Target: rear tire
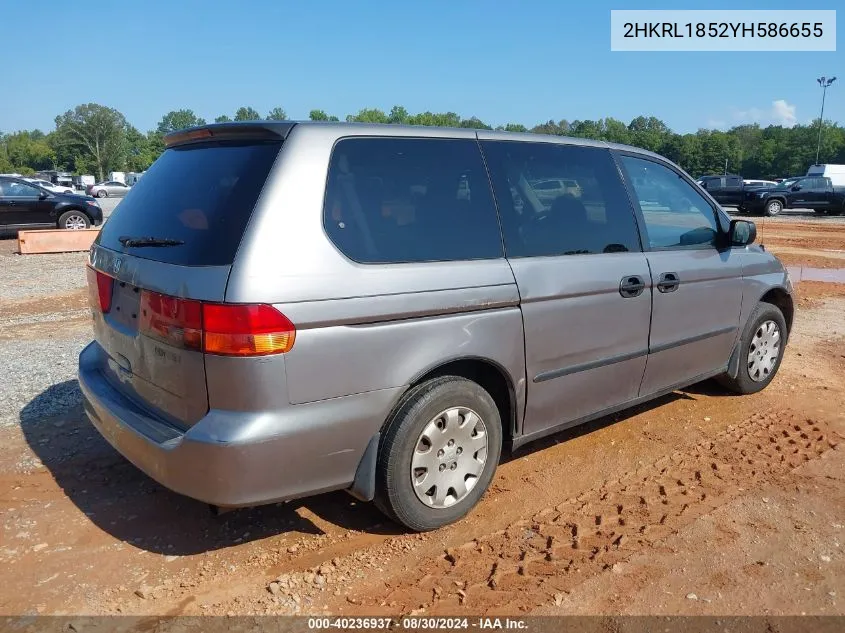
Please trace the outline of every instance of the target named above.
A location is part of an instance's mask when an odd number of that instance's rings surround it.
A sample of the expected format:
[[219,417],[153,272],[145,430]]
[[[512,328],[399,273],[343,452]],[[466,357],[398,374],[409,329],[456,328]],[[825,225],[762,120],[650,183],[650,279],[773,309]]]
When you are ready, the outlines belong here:
[[739,344],[739,365],[735,379],[726,374],[715,379],[724,387],[739,394],[750,394],[758,392],[766,388],[774,378],[780,366],[788,337],[788,332],[785,319],[780,309],[770,303],[760,302],[752,313]]
[[765,215],[772,217],[780,214],[783,209],[783,203],[779,200],[772,200],[766,203],[765,210]]
[[433,530],[461,519],[473,508],[488,488],[497,467],[501,453],[502,437],[501,421],[498,409],[491,395],[476,383],[457,376],[444,376],[432,380],[411,390],[388,422],[384,431],[377,461],[375,504],[388,516],[413,531]]
[[58,228],[62,229],[73,230],[88,229],[91,225],[91,219],[84,213],[77,210],[72,210],[64,213],[59,217],[57,224]]
[[96,197],[100,198],[104,198],[108,197],[108,192],[103,189],[102,189],[97,192]]

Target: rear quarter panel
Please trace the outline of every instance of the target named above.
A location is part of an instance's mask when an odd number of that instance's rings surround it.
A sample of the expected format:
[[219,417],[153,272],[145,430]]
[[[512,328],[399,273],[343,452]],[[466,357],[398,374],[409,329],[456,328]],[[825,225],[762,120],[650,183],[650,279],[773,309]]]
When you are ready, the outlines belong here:
[[[322,218],[327,171],[333,146],[339,138],[355,135],[406,135],[381,126],[344,127],[303,125],[295,127],[289,135],[253,215],[233,265],[225,301],[273,303],[297,326],[296,344],[285,356],[286,386],[290,403],[299,404],[408,385],[427,371],[453,359],[480,358],[499,366],[507,375],[517,395],[524,392],[524,348],[519,296],[512,272],[505,259],[479,261],[380,265],[358,264],[341,255],[326,235]],[[473,131],[455,130],[453,138],[475,138]],[[420,130],[414,136],[442,136],[442,132]]]

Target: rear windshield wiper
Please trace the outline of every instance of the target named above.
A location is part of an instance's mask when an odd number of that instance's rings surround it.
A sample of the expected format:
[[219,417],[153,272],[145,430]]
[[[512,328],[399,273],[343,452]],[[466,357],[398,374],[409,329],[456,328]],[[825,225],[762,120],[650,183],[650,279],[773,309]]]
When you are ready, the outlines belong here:
[[168,238],[146,237],[138,237],[122,236],[117,239],[124,247],[159,247],[183,245],[185,241],[181,240]]

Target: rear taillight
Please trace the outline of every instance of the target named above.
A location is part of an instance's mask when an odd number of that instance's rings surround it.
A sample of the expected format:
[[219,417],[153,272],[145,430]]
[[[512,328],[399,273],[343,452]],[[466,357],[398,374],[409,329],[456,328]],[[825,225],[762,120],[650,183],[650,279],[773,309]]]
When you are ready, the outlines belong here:
[[202,350],[202,304],[197,301],[181,299],[149,291],[142,291],[140,302],[140,330],[146,334],[178,347],[197,350]]
[[89,303],[92,309],[98,310],[104,314],[108,313],[111,307],[113,284],[114,279],[89,266],[87,269],[87,279],[89,294]]
[[148,291],[141,291],[140,328],[144,334],[181,348],[199,350],[212,354],[239,356],[256,356],[288,352],[292,348],[295,338],[295,327],[291,321],[272,306],[263,304],[215,304],[177,298]]
[[292,348],[295,338],[295,328],[292,322],[280,312],[270,305],[216,304],[203,304],[204,343],[205,353],[244,356],[253,356],[288,352]]

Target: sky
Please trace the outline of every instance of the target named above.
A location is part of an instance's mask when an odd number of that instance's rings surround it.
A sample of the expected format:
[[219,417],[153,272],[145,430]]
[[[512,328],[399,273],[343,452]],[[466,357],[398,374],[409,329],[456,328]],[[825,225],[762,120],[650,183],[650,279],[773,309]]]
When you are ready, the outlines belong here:
[[245,0],[236,3],[192,0],[145,0],[141,2],[3,0],[0,14],[3,36],[0,130],[53,129],[55,116],[82,103],[94,102],[118,109],[141,131],[152,130],[167,111],[186,108],[209,120],[248,104],[263,114],[280,105],[292,119],[305,119],[313,108],[342,117],[368,106],[388,111],[396,103],[411,111],[456,112],[464,117],[476,116],[491,125],[613,117],[627,122],[639,114],[657,116],[679,133],[758,121],[761,125],[806,123],[818,117],[821,97],[817,76],[841,76],[828,91],[824,118],[845,123],[845,11],[840,1],[814,0],[810,9],[840,9],[836,52],[671,52],[610,52],[610,9],[796,9],[803,3],[779,1],[753,2],[710,0],[706,2],[522,0],[440,0],[388,2]]

